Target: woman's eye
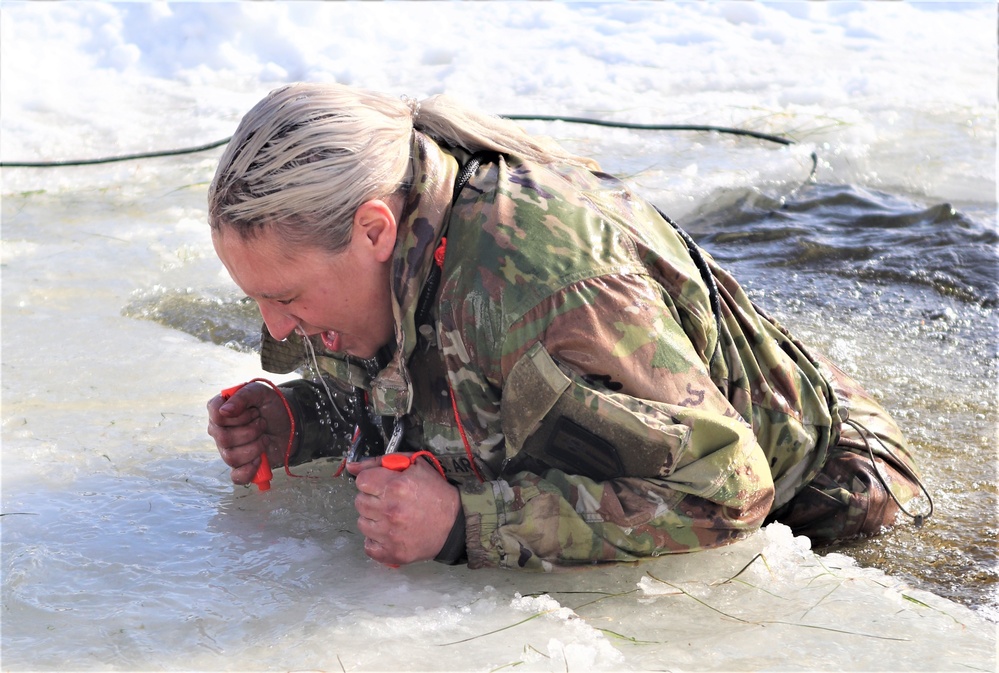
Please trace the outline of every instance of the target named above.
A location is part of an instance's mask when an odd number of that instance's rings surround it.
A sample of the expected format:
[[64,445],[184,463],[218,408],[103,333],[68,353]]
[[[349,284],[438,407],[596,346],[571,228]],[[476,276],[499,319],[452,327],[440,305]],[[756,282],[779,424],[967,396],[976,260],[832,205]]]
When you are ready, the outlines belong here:
[[293,303],[294,299],[287,299],[285,300],[277,300],[279,304],[285,305],[289,305]]

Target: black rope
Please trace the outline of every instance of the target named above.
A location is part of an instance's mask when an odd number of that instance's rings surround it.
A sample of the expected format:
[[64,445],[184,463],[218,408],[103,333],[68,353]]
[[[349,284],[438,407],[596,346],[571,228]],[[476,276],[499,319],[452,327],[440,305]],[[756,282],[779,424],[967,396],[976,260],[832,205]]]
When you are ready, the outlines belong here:
[[[786,137],[749,130],[730,127],[707,125],[645,124],[609,121],[580,117],[548,115],[500,115],[505,118],[514,121],[558,121],[607,127],[640,130],[713,132],[754,138],[786,146],[794,145],[796,141]],[[229,143],[231,136],[221,140],[193,147],[131,154],[93,159],[87,159],[56,161],[0,161],[0,168],[43,168],[77,166],[113,163],[141,159],[183,155],[196,153],[217,148]],[[813,164],[809,180],[817,168],[817,155],[813,152],[811,156]]]
[[12,162],[0,161],[0,168],[19,167],[42,168],[76,166],[112,163],[132,160],[189,154],[210,150],[227,144],[232,137],[195,147],[160,151],[156,151],[93,159],[70,160],[60,161],[40,161],[36,162],[16,161]]
[[659,214],[675,231],[687,247],[690,255],[708,291],[709,297],[709,304],[715,319],[717,333],[720,339],[723,332],[721,303],[716,282],[710,268],[699,247],[690,235],[660,209],[653,205]]
[[620,128],[640,130],[715,132],[756,138],[786,146],[795,144],[794,140],[781,136],[743,129],[710,125],[641,124],[637,123],[609,121],[578,117],[550,115],[501,115],[505,118],[516,121],[560,121],[614,128]]
[[[442,269],[435,263],[433,263],[423,290],[417,304],[414,321],[416,326],[420,327],[429,321],[430,313],[437,295],[442,273]],[[483,162],[495,161],[498,156],[496,152],[485,150],[473,154],[459,172],[456,177],[451,203],[452,207],[457,201],[460,194],[464,187]],[[445,222],[442,237],[446,234],[447,222]]]
[[[796,145],[796,141],[787,137],[731,127],[708,125],[650,124],[611,121],[569,116],[549,115],[502,115],[506,118],[515,121],[562,121],[572,123],[585,124],[613,128],[622,128],[635,130],[712,132],[754,138],[786,146]],[[805,181],[807,183],[812,181],[817,171],[818,160],[817,153],[813,151],[810,155],[812,165],[808,176]]]

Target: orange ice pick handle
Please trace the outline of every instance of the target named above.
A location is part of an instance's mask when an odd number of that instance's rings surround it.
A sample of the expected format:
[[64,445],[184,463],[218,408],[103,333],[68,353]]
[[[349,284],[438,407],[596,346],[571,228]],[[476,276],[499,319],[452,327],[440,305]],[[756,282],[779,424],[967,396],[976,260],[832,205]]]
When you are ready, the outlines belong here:
[[381,466],[388,469],[399,472],[405,471],[407,469],[413,464],[413,458],[408,455],[393,453],[391,454],[383,455],[381,458]]
[[[266,452],[261,454],[261,462],[255,475],[251,482],[257,485],[260,491],[266,491],[270,489],[270,485],[273,475]],[[239,390],[247,384],[244,383],[222,390],[220,395],[224,400],[228,400]]]
[[403,472],[413,465],[419,457],[423,457],[430,461],[439,474],[446,479],[446,473],[439,461],[430,451],[422,450],[410,455],[393,453],[382,455],[380,458],[380,466],[384,468],[399,472]]

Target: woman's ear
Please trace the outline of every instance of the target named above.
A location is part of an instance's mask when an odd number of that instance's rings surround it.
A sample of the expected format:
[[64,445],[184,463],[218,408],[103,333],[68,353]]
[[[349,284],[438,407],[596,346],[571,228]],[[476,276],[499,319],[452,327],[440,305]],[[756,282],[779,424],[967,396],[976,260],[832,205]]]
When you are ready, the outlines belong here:
[[397,221],[395,213],[387,202],[379,199],[364,202],[355,212],[352,236],[352,244],[357,244],[363,250],[373,255],[375,260],[379,262],[386,262],[390,260],[395,246],[397,233]]

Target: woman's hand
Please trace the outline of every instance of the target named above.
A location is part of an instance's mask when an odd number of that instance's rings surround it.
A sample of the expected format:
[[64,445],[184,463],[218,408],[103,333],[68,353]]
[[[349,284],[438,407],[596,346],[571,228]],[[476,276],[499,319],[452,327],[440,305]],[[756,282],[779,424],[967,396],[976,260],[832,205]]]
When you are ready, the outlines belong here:
[[356,479],[358,494],[355,499],[355,507],[359,515],[357,528],[365,537],[365,553],[374,560],[390,565],[398,565],[434,559],[445,544],[461,507],[458,489],[441,476],[426,460],[418,459],[407,469],[400,472],[381,467],[380,457],[347,464],[347,469]]
[[277,393],[266,385],[259,383],[251,383],[237,390],[227,401],[220,395],[211,399],[207,406],[209,418],[208,433],[215,441],[223,461],[232,468],[231,477],[233,483],[243,485],[251,482],[259,467],[261,454],[266,451],[271,466],[283,465],[291,427],[287,411]]

